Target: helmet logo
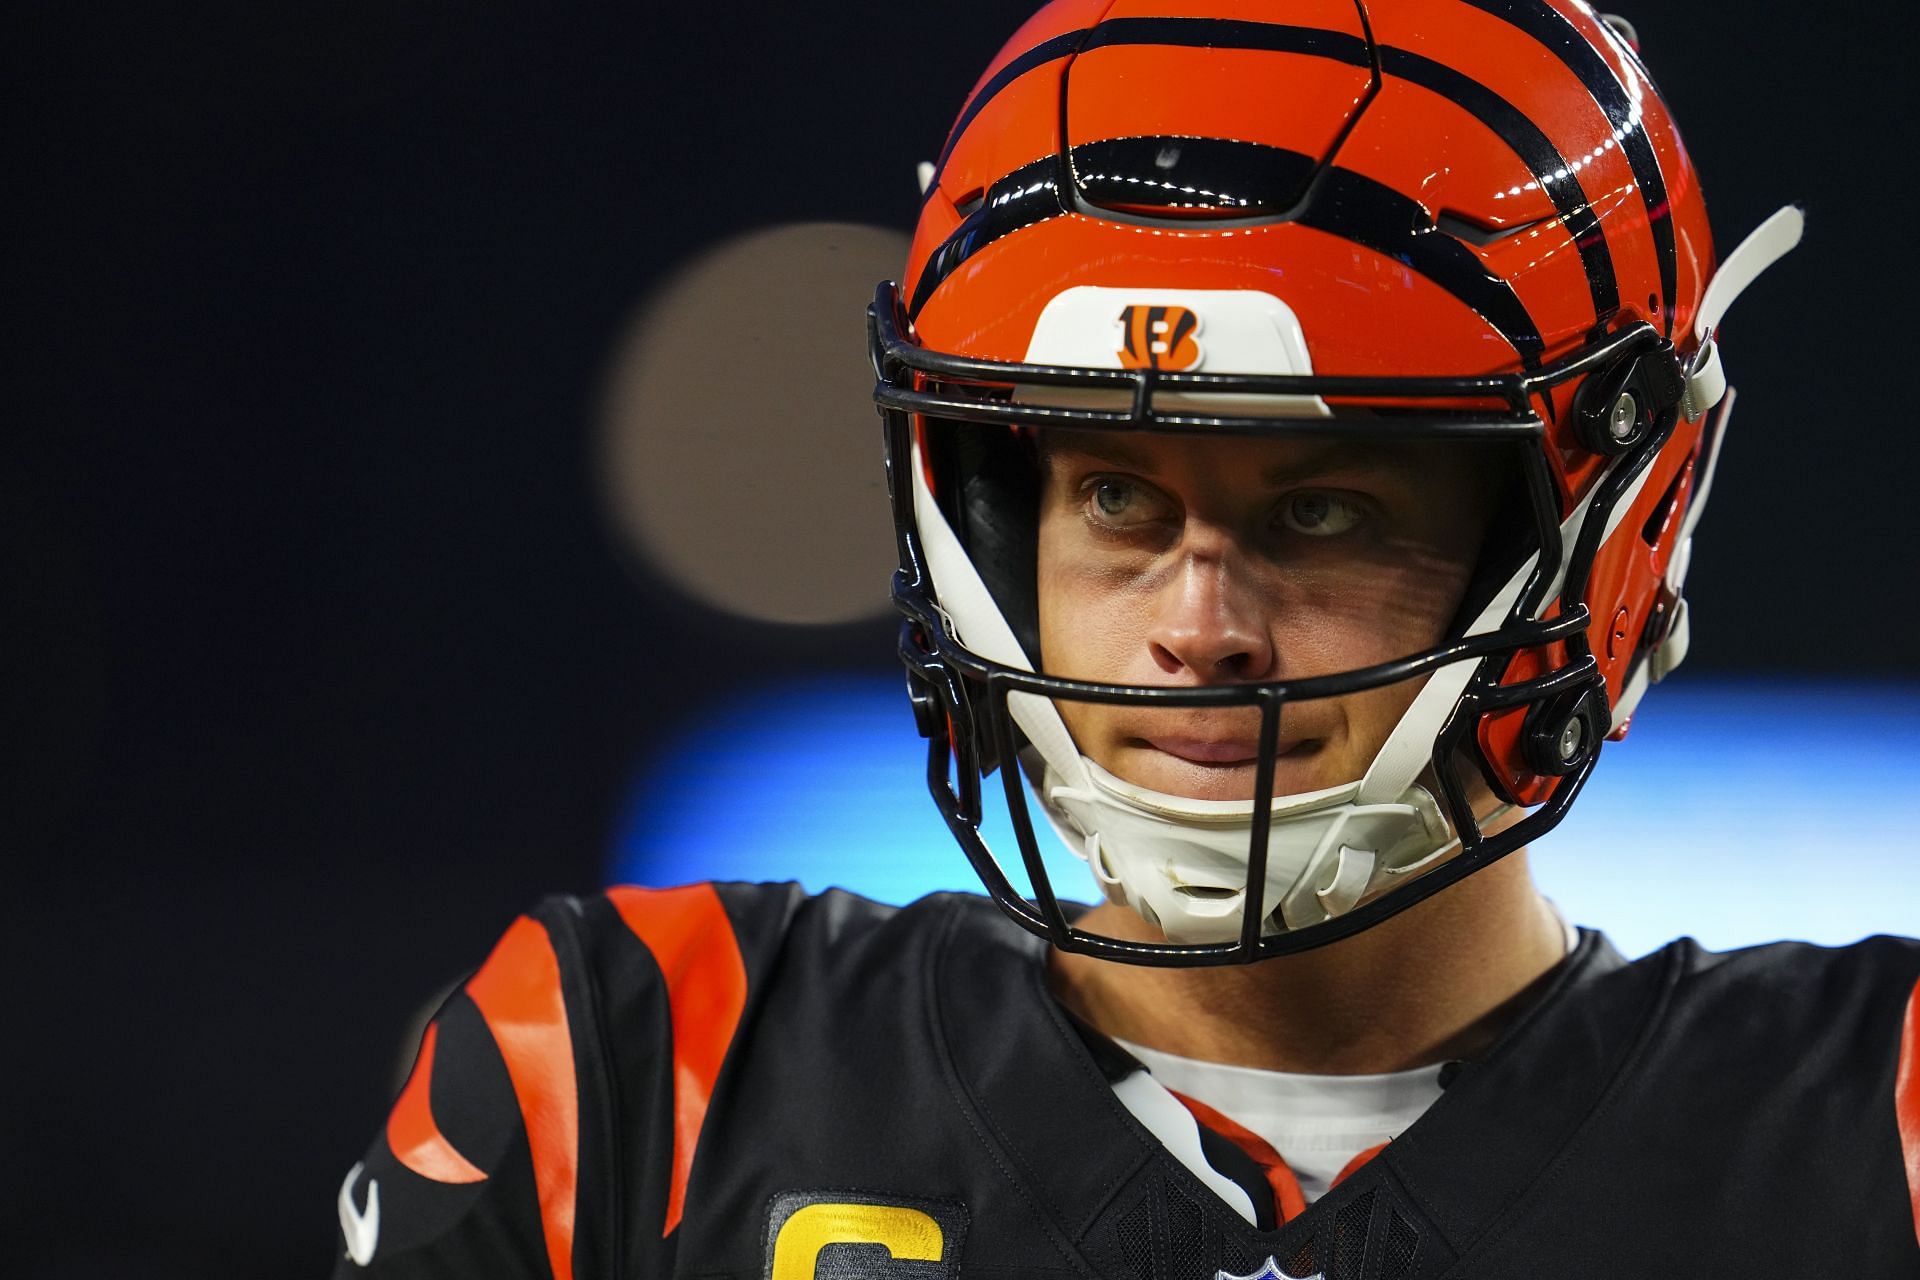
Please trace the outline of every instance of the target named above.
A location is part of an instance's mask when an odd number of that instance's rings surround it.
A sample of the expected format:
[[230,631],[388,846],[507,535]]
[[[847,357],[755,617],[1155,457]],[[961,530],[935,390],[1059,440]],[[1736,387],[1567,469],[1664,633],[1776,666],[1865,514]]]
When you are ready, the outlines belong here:
[[1117,354],[1122,367],[1133,369],[1149,368],[1176,371],[1192,369],[1200,363],[1202,353],[1198,342],[1199,316],[1185,306],[1136,305],[1125,306],[1119,314],[1120,344]]

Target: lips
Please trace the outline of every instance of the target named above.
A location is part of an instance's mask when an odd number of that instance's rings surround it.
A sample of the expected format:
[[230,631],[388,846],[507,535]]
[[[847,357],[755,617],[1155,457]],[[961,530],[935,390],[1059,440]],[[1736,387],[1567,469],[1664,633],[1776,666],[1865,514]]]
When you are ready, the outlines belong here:
[[[1220,768],[1246,767],[1254,764],[1258,755],[1258,741],[1252,738],[1206,738],[1167,735],[1142,739],[1146,746],[1189,763]],[[1315,739],[1281,737],[1276,744],[1276,757],[1284,757],[1296,751],[1318,745]]]
[[[1162,733],[1128,740],[1123,745],[1133,748],[1114,757],[1110,768],[1123,779],[1154,791],[1198,800],[1240,802],[1252,799],[1258,772],[1258,740],[1255,736],[1189,734]],[[1277,741],[1274,794],[1281,795],[1313,790],[1322,785],[1319,753],[1327,739],[1284,735]]]

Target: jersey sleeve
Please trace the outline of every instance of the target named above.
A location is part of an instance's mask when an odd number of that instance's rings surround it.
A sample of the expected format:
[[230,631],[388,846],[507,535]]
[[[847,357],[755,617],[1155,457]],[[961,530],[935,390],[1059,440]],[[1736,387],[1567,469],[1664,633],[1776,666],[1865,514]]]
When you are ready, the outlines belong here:
[[410,1075],[362,1160],[351,1167],[338,1193],[340,1244],[335,1277],[430,1277],[476,1275],[553,1278],[570,1275],[579,1111],[570,1020],[554,939],[545,925],[531,916],[516,920],[481,968],[445,1002],[423,1035]]
[[747,1005],[747,974],[734,915],[742,913],[776,933],[793,897],[788,891],[730,894],[704,884],[667,889],[616,888],[592,899],[555,898],[513,924],[482,967],[446,1002],[425,1033],[411,1075],[363,1159],[350,1170],[339,1192],[340,1241],[335,1280],[481,1275],[565,1280],[600,1274],[664,1274],[671,1269],[695,1154],[708,1106]]

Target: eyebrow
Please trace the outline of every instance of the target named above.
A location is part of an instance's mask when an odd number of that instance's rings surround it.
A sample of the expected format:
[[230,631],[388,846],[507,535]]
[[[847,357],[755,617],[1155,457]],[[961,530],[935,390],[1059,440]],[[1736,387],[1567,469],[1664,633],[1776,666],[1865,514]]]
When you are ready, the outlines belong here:
[[1050,463],[1055,455],[1063,453],[1081,454],[1116,466],[1143,471],[1151,469],[1151,463],[1146,454],[1129,446],[1120,433],[1094,432],[1064,432],[1056,430],[1036,432],[1039,453],[1042,461]]
[[[1420,479],[1427,471],[1419,459],[1404,451],[1346,438],[1320,441],[1306,447],[1298,456],[1264,469],[1260,478],[1263,483],[1277,488],[1344,469],[1379,471],[1410,479]],[[1121,433],[1095,432],[1040,432],[1039,443],[1041,458],[1049,462],[1056,453],[1076,453],[1122,468],[1150,474],[1155,469],[1148,453],[1132,447]]]

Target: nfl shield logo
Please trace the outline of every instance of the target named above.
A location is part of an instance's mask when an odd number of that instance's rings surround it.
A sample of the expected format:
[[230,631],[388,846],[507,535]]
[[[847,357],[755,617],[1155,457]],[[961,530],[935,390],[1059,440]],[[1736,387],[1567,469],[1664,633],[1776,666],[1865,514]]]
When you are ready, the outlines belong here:
[[1225,1270],[1218,1271],[1214,1280],[1324,1280],[1323,1273],[1316,1272],[1313,1276],[1303,1277],[1292,1277],[1282,1269],[1272,1256],[1256,1271],[1245,1276],[1237,1276]]

